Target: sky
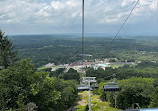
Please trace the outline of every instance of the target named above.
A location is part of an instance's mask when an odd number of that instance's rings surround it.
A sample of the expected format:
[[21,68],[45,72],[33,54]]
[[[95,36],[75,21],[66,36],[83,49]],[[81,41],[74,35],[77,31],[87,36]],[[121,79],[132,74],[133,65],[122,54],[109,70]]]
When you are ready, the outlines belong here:
[[[20,34],[54,34],[59,33],[57,34],[72,33],[81,33],[82,0],[0,0],[0,28],[8,34],[15,34],[13,35]],[[128,15],[131,10],[134,6],[137,0],[85,0],[85,33],[102,33],[111,35],[115,35],[121,25]],[[137,6],[121,31],[119,35],[158,35],[158,0],[140,0]]]

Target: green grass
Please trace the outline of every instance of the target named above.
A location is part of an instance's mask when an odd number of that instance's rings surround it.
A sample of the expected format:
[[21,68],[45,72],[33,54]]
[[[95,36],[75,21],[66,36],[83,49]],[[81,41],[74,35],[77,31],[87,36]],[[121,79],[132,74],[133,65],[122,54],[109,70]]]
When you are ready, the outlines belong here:
[[111,65],[112,68],[116,68],[120,66],[118,65]]
[[42,67],[36,69],[41,70],[46,69],[51,67],[42,66]]
[[111,65],[112,68],[123,67],[125,65]]
[[[99,99],[99,95],[95,95],[91,94],[91,102],[92,108],[91,106],[92,111],[115,111],[119,110],[111,107],[110,106],[108,102],[104,102]],[[79,92],[80,99],[77,106],[74,108],[78,109],[75,111],[85,111],[85,108],[88,103],[88,91],[82,91],[84,92]]]

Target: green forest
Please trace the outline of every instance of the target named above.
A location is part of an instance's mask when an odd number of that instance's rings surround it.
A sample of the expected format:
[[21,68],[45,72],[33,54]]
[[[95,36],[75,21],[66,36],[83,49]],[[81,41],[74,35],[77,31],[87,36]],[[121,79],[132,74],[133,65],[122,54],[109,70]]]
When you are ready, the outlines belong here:
[[[82,75],[75,70],[71,68],[65,73],[62,68],[52,72],[48,69],[39,71],[37,68],[50,62],[57,64],[62,64],[69,63],[81,60],[81,41],[80,37],[72,36],[68,37],[56,35],[29,35],[9,36],[5,35],[1,30],[0,33],[0,99],[0,110],[5,111],[67,111],[70,107],[75,106],[79,98],[77,88],[78,83],[79,85],[80,75]],[[86,68],[86,77],[96,77],[99,88],[95,90],[93,90],[93,94],[99,95],[101,100],[109,102],[111,107],[115,107],[119,109],[138,108],[136,107],[145,108],[149,108],[158,107],[158,48],[157,46],[158,38],[154,37],[139,37],[119,38],[115,40],[113,44],[109,41],[113,40],[109,37],[86,37],[84,44],[85,44],[84,51],[85,54],[91,54],[91,57],[85,57],[84,60],[89,60],[111,58],[117,58],[117,61],[141,62],[137,65],[126,65],[117,68],[109,67],[104,70],[101,68],[95,70],[91,68]],[[118,92],[107,92],[103,91],[103,86],[106,82],[113,81],[112,74],[116,74],[116,82],[119,83],[121,90]]]
[[41,111],[64,111],[66,110],[74,104],[77,98],[77,91],[76,89],[77,85],[77,81],[73,80],[69,80],[65,81],[65,80],[54,77],[50,77],[50,73],[42,71],[38,72],[34,66],[30,61],[29,59],[24,59],[22,60],[18,59],[18,57],[16,49],[14,51],[14,48],[13,43],[8,39],[8,35],[6,37],[2,31],[0,31],[0,60],[1,65],[0,76],[0,110],[5,111],[32,111],[36,110]]
[[[81,37],[73,35],[68,36],[64,35],[19,35],[17,36],[10,36],[10,38],[14,43],[15,47],[18,51],[18,55],[20,59],[30,58],[36,68],[40,67],[48,63],[62,64],[74,62],[82,59],[81,58],[80,54],[82,53],[81,50]],[[158,43],[158,38],[153,36],[146,37],[138,36],[136,37],[130,37],[126,38],[120,37],[118,38],[111,44],[112,37],[85,37],[84,42],[84,53],[92,55],[92,57],[85,57],[86,60],[90,60],[106,58],[116,58],[121,61],[147,61],[145,60],[154,61],[158,61],[158,46],[157,41]]]

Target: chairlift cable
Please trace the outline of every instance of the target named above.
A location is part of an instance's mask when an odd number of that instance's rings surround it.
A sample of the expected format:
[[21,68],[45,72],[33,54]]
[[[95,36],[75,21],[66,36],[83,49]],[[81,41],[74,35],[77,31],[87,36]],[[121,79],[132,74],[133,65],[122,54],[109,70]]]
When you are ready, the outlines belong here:
[[136,7],[140,0],[137,0],[137,1],[134,6],[125,20],[119,29],[110,43],[111,45],[113,43],[116,38],[119,34],[123,27],[126,23],[129,18]]
[[82,0],[82,79],[84,76],[84,69],[83,68],[84,64],[83,63],[84,59],[83,55],[84,47],[84,0]]
[[[82,67],[84,66],[83,62],[84,60],[84,55],[83,57],[84,53],[83,55],[84,49],[84,30],[85,32],[84,27],[84,0],[82,0]],[[125,20],[115,35],[115,36],[110,43],[111,44],[112,44],[122,29],[123,27],[126,23],[129,18],[136,7],[139,2],[139,0],[137,0],[137,1],[134,6]],[[82,73],[82,77],[84,77],[84,69],[82,68]]]

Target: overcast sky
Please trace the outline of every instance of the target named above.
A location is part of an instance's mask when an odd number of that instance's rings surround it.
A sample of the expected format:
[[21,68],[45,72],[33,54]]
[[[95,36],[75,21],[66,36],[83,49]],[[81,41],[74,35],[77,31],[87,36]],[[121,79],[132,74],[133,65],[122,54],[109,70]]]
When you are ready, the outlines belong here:
[[[44,34],[65,33],[81,33],[81,12],[82,0],[0,0],[0,28],[8,34]],[[137,0],[85,0],[85,33],[104,33],[114,35],[133,7]],[[132,15],[129,19],[120,33],[120,35],[158,35],[158,0],[141,0],[137,6]]]

